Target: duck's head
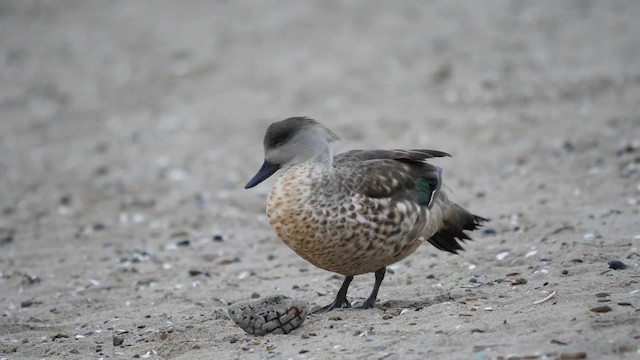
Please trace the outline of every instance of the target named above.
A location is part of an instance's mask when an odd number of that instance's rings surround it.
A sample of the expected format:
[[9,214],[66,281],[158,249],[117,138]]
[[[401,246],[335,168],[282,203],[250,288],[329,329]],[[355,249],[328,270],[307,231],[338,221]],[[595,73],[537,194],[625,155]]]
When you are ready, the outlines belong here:
[[314,120],[304,117],[292,117],[272,124],[268,127],[264,139],[265,161],[255,176],[245,185],[245,189],[252,188],[272,175],[278,170],[315,159],[326,161],[331,161],[331,152],[330,143],[339,138],[334,133]]

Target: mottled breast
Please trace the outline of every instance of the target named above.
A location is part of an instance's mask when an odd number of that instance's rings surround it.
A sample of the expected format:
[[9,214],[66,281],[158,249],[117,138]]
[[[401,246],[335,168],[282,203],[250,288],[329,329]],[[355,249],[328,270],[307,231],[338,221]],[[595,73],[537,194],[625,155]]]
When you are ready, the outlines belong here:
[[279,237],[300,256],[320,268],[345,275],[355,275],[372,272],[401,260],[412,253],[422,243],[419,239],[427,226],[428,210],[414,202],[394,200],[389,198],[375,199],[350,191],[330,169],[308,164],[300,164],[287,169],[274,184],[267,203],[267,214],[271,225]]

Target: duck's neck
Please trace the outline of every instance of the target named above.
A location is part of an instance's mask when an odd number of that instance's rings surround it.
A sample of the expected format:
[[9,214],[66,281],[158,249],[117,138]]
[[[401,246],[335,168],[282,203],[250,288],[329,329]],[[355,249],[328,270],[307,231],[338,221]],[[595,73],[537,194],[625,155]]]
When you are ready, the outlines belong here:
[[318,165],[325,166],[329,168],[333,168],[333,155],[331,147],[329,144],[326,144],[322,151],[317,153],[317,155],[313,157],[310,161]]

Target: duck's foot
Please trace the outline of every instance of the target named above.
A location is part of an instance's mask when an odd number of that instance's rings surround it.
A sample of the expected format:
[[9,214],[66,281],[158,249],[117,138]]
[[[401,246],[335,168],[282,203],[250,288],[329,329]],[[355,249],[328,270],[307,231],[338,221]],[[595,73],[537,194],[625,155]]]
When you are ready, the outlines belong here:
[[337,308],[351,308],[351,306],[350,302],[346,299],[345,298],[342,302],[338,302],[337,299],[335,301],[330,304],[313,311],[311,314],[318,314],[325,313]]
[[386,271],[386,267],[382,267],[384,268],[378,269],[375,273],[375,282],[374,287],[369,297],[364,301],[360,307],[362,309],[369,309],[374,307],[377,297],[378,292],[385,275]]
[[341,287],[338,292],[334,301],[330,304],[312,312],[312,314],[324,313],[332,310],[338,308],[350,308],[351,305],[347,298],[347,294],[348,288],[350,284],[353,279],[353,276],[346,276]]

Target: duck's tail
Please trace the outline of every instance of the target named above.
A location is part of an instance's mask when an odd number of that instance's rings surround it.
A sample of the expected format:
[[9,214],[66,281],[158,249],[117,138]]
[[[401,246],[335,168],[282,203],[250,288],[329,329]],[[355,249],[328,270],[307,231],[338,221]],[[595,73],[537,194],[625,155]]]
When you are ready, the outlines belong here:
[[463,249],[460,243],[472,239],[463,231],[467,230],[471,231],[480,227],[484,222],[488,221],[488,219],[472,214],[460,206],[452,202],[448,201],[445,196],[442,212],[442,223],[440,229],[430,238],[426,240],[440,250],[455,253]]

